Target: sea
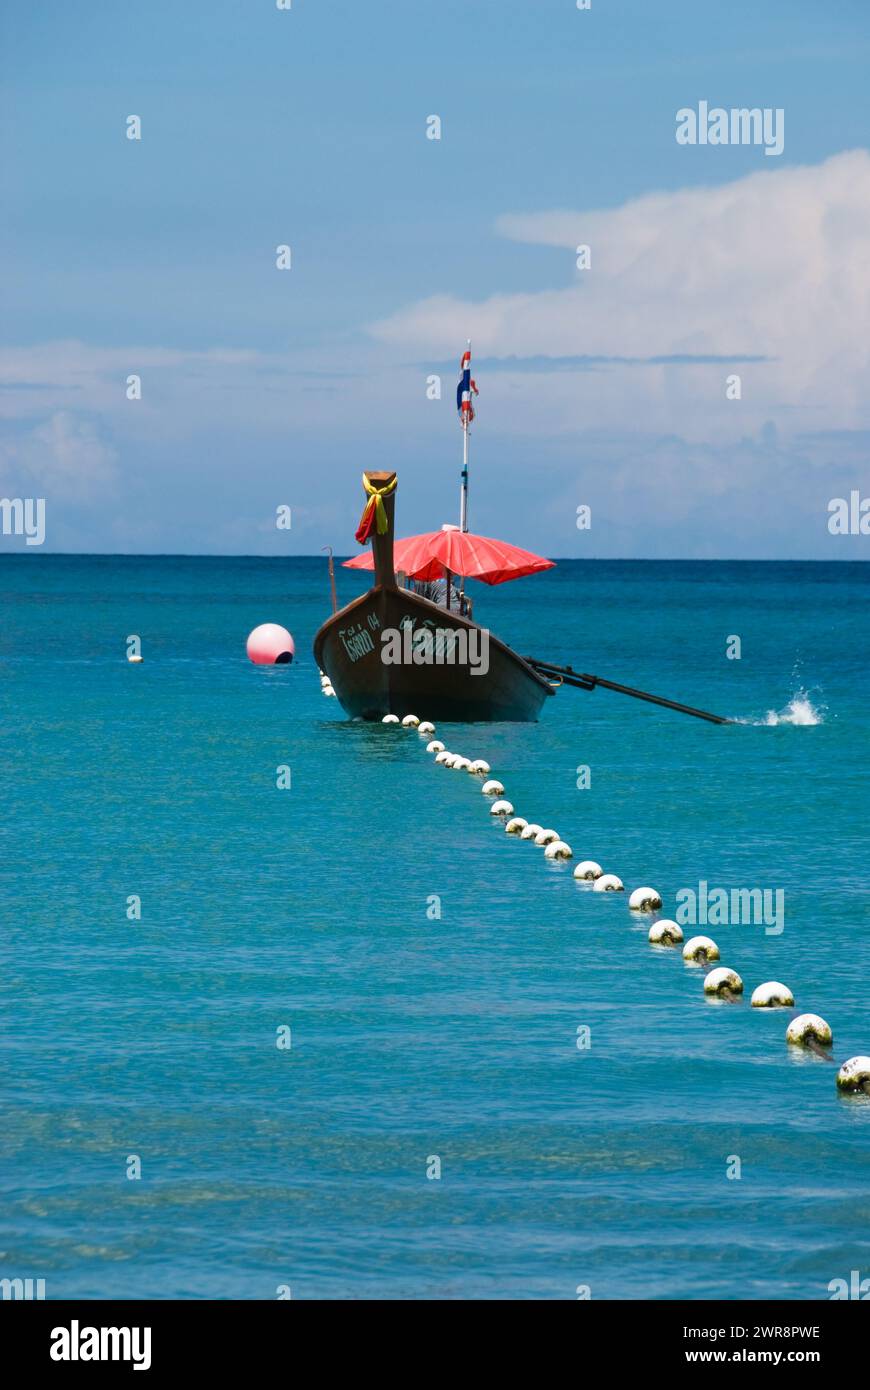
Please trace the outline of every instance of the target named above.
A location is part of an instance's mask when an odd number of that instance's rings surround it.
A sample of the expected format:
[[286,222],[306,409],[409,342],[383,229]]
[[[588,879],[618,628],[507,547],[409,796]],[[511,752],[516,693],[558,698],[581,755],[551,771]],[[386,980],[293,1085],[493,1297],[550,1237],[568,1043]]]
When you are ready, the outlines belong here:
[[[563,561],[544,575],[474,592],[476,618],[517,650],[729,716],[720,727],[608,691],[559,688],[535,725],[438,725],[448,750],[488,761],[519,816],[557,830],[575,854],[566,865],[506,833],[477,777],[437,765],[416,730],[351,721],[322,690],[311,639],[331,609],[325,559],[68,556],[23,553],[0,556],[0,995],[0,1279],[43,1279],[46,1299],[827,1299],[855,1271],[870,1277],[870,1099],[839,1094],[836,1063],[870,1052],[870,873],[868,869],[869,566],[853,563]],[[656,887],[668,917],[725,889],[769,890],[769,919],[687,923],[684,935],[710,934],[745,985],[742,1001],[707,999],[703,971],[647,939],[652,918],[629,910],[629,890]],[[292,665],[257,668],[245,658],[248,631],[267,620],[290,628],[297,646]],[[833,1029],[832,1061],[786,1045],[786,1025],[796,1012],[820,1013]],[[572,866],[588,857],[622,879],[628,892],[600,893],[573,879]],[[750,1008],[754,986],[773,979],[791,988],[796,1009]],[[342,603],[366,587],[365,575],[338,569]],[[126,660],[132,636],[141,641],[141,663]]]

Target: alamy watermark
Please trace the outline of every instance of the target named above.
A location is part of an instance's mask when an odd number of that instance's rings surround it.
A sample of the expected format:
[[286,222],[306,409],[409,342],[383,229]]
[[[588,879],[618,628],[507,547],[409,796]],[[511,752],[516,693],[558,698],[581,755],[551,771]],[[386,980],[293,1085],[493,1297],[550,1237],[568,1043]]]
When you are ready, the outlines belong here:
[[24,536],[26,545],[42,545],[45,538],[45,498],[0,498],[0,519],[3,535]]
[[489,630],[477,627],[443,628],[424,626],[415,629],[409,623],[399,628],[385,628],[381,633],[381,661],[387,665],[445,665],[468,666],[472,676],[485,675],[489,669]]
[[862,498],[859,489],[852,489],[848,498],[832,498],[828,503],[828,515],[827,529],[831,535],[870,535],[870,497]]
[[83,1361],[120,1361],[132,1363],[133,1371],[148,1370],[151,1366],[151,1327],[82,1326],[78,1319],[73,1319],[69,1326],[60,1325],[51,1329],[50,1358],[58,1362]]
[[45,1300],[45,1278],[11,1278],[5,1277],[0,1280],[0,1299],[14,1301]]
[[675,895],[678,904],[674,919],[682,926],[689,925],[762,925],[767,935],[780,935],[784,929],[784,890],[764,888],[708,888],[708,882],[701,880],[696,888],[680,888]]
[[765,156],[780,156],[784,148],[784,108],[731,108],[711,107],[706,100],[700,100],[697,111],[692,108],[681,108],[676,113],[676,142],[682,145],[764,145]]
[[870,1278],[861,1278],[861,1271],[854,1269],[850,1271],[849,1280],[839,1277],[831,1280],[827,1286],[832,1301],[849,1300],[866,1301],[870,1300]]

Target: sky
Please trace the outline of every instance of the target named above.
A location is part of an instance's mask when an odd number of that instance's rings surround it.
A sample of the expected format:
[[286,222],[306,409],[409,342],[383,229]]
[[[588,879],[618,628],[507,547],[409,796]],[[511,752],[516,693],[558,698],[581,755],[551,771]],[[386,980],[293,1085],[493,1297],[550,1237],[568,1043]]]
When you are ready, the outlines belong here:
[[[865,0],[740,0],[708,6],[693,0],[539,0],[291,0],[139,1],[4,0],[0,8],[0,252],[0,498],[46,498],[45,551],[236,554],[354,553],[363,468],[396,468],[400,535],[457,522],[462,442],[454,404],[460,354],[471,337],[479,395],[471,439],[470,527],[555,557],[864,559],[870,536],[830,534],[831,499],[870,496],[870,4]],[[678,144],[677,112],[700,105],[782,110],[783,153],[768,155],[763,144]],[[0,551],[26,549],[25,537],[0,534]],[[277,269],[277,247],[290,246],[291,269]],[[128,117],[139,116],[142,139],[128,139]],[[277,509],[290,507],[291,528],[276,527]],[[141,399],[128,399],[131,375],[141,379]],[[578,507],[590,507],[590,526],[578,529]]]

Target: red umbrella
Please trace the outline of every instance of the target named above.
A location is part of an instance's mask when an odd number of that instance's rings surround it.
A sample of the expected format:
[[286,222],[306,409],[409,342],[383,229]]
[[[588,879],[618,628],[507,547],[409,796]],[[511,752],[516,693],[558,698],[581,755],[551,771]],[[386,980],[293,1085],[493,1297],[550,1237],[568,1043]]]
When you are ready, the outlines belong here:
[[[454,526],[446,526],[441,530],[397,540],[394,547],[394,566],[396,571],[421,580],[440,579],[446,568],[456,575],[478,579],[492,586],[554,567],[554,562],[529,552],[509,543],[465,532]],[[372,551],[368,550],[344,563],[345,567],[366,570],[373,569]]]

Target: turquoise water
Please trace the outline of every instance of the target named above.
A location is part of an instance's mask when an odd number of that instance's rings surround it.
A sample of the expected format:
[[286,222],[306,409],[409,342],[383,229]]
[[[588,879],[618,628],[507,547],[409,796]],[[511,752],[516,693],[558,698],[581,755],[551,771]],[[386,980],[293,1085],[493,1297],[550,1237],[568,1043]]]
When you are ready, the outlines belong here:
[[[828,1281],[870,1269],[870,1101],[839,1098],[831,1064],[785,1048],[787,1013],[706,1002],[700,972],[646,941],[648,921],[629,912],[625,895],[593,894],[535,848],[503,834],[474,778],[436,766],[415,732],[350,723],[321,690],[309,648],[329,602],[322,560],[103,558],[22,555],[0,559],[0,700],[3,974],[0,1276],[45,1277],[47,1297],[274,1297],[281,1284],[304,1297],[569,1298],[585,1283],[595,1298],[828,1298]],[[748,987],[777,978],[834,1027],[836,1059],[870,1051],[867,832],[868,568],[845,564],[566,562],[547,575],[475,594],[477,618],[518,648],[747,721],[721,729],[603,691],[558,691],[537,726],[440,726],[449,749],[489,760],[520,814],[549,826],[632,885],[658,886],[670,917],[681,886],[783,888],[783,934],[746,924],[707,928]],[[267,619],[294,631],[299,659],[290,668],[253,668],[244,657],[246,632]],[[142,637],[143,664],[126,663],[127,634]],[[341,572],[342,598],[360,591],[366,579]],[[277,766],[291,767],[292,789],[276,789]],[[725,659],[730,635],[742,638],[742,659]],[[127,897],[141,897],[141,921],[127,920]],[[591,1048],[577,1050],[577,1027],[591,1028]],[[140,1157],[141,1179],[127,1179],[128,1155]],[[280,1026],[291,1027],[292,1048],[275,1046]],[[578,766],[591,768],[591,787],[577,789]],[[426,1179],[431,1157],[441,1158],[441,1180]],[[742,1160],[740,1180],[726,1177],[731,1155]]]

